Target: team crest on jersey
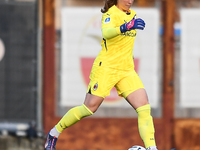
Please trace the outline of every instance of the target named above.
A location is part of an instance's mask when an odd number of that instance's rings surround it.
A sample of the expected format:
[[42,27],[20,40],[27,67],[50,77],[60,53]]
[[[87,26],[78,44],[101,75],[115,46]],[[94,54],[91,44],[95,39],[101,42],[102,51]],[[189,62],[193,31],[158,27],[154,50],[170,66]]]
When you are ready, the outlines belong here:
[[106,18],[104,23],[106,24],[110,22],[110,17]]
[[98,87],[98,86],[97,82],[93,87],[93,90],[96,91]]

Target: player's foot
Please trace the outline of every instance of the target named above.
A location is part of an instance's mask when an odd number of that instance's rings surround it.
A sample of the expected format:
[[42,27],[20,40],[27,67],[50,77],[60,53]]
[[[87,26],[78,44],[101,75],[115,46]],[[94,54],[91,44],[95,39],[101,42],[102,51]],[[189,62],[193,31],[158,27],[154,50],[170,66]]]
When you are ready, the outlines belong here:
[[48,133],[47,138],[45,145],[45,150],[55,150],[55,146],[56,144],[57,138],[52,136]]

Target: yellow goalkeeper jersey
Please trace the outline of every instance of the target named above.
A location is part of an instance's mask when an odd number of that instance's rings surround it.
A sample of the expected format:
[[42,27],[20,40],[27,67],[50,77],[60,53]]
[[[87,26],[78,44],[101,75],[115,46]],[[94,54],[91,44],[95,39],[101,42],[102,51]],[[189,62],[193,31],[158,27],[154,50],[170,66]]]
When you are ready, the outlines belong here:
[[[102,27],[101,25],[102,32],[107,29],[107,38],[103,38],[102,42],[101,43],[102,49],[96,59],[95,58],[94,66],[98,65],[100,66],[109,67],[121,70],[130,70],[134,69],[133,54],[133,49],[136,33],[138,31],[134,30],[128,31],[124,33],[121,33],[120,28],[121,25],[128,22],[132,20],[136,14],[136,12],[130,9],[128,14],[120,10],[114,5],[107,11],[107,12],[103,14],[102,19]],[[116,34],[113,38],[109,38],[109,34],[113,34],[113,32],[111,33],[109,29],[115,29]]]

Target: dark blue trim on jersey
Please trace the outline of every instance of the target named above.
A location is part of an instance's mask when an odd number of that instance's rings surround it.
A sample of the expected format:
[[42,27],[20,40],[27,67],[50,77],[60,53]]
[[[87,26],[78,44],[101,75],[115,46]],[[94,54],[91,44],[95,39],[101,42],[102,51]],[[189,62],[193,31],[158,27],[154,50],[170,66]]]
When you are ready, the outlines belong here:
[[107,52],[107,49],[106,40],[103,38],[106,50]]

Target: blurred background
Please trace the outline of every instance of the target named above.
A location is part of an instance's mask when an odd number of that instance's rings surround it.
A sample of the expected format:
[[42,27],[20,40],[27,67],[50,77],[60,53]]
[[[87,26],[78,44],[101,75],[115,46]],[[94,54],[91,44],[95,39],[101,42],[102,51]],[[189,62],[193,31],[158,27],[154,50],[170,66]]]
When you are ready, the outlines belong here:
[[[101,49],[101,9],[104,5],[104,0],[0,0],[0,150],[42,150],[46,136],[49,131],[69,109],[83,103],[89,80],[89,74],[94,60]],[[134,55],[135,69],[143,82],[147,92],[152,109],[152,115],[154,120],[158,150],[168,150],[172,148],[179,150],[200,150],[200,37],[200,0],[135,0],[132,9],[136,11],[138,16],[144,19],[146,23],[145,31],[138,31],[134,47]],[[114,87],[101,106],[93,116],[86,118],[64,131],[60,136],[57,145],[57,150],[125,150],[134,145],[144,146],[138,132],[137,115],[134,109],[129,106],[123,98],[119,98]]]

